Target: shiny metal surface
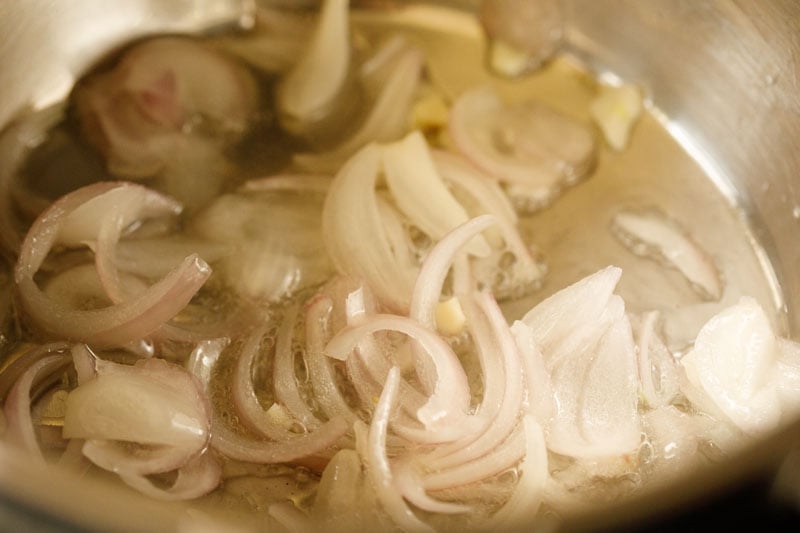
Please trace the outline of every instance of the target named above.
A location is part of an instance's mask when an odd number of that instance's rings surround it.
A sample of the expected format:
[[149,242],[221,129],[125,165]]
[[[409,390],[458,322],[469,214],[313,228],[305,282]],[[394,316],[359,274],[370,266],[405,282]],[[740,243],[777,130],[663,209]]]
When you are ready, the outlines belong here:
[[796,237],[800,224],[800,152],[796,149],[800,131],[800,3],[790,0],[756,2],[745,0],[700,1],[686,0],[654,0],[646,2],[631,0],[572,0],[568,39],[573,50],[598,70],[612,72],[627,80],[643,84],[670,129],[734,203],[743,209],[774,270],[786,307],[789,328],[795,339],[800,333],[800,246]]
[[[775,274],[775,299],[785,307],[784,325],[796,340],[800,335],[800,247],[800,148],[800,3],[795,0],[752,1],[746,0],[574,0],[566,1],[568,49],[598,71],[609,73],[642,85],[674,137],[687,149],[733,204],[739,207]],[[42,108],[63,98],[82,72],[108,51],[133,38],[157,32],[189,32],[239,23],[253,5],[247,0],[116,0],[112,8],[102,0],[3,0],[0,9],[0,130],[24,110]],[[95,482],[76,482],[61,472],[52,473],[0,446],[0,493],[15,502],[37,506],[68,521],[99,529],[137,529],[192,530],[198,523],[183,508],[151,503],[121,487],[108,488]],[[639,514],[646,505],[652,510],[682,503],[702,493],[744,478],[756,470],[776,468],[783,454],[798,438],[798,427],[789,428],[737,458],[738,470],[724,465],[700,479],[689,479],[668,497],[658,494],[613,510],[608,517]],[[474,9],[477,1],[442,2]]]

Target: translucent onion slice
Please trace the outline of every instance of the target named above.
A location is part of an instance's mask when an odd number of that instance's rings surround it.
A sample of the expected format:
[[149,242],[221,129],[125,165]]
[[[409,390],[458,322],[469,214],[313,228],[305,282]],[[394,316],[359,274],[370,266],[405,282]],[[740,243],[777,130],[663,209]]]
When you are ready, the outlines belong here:
[[526,441],[523,433],[517,430],[500,445],[487,454],[475,460],[448,469],[430,473],[423,478],[423,487],[428,491],[442,490],[466,485],[484,480],[514,466],[526,455]]
[[195,454],[204,448],[209,437],[210,427],[210,415],[205,404],[204,395],[191,375],[181,368],[160,359],[141,360],[132,366],[103,362],[96,378],[78,386],[67,396],[63,431],[65,438],[76,438],[121,441],[150,445],[160,445],[181,448],[189,455]]
[[621,268],[610,266],[578,281],[541,302],[526,313],[522,320],[532,331],[541,350],[546,353],[556,344],[566,340],[574,333],[572,320],[584,323],[592,323],[598,320],[606,308],[622,273]]
[[641,395],[649,407],[654,408],[669,404],[679,391],[679,382],[678,365],[672,354],[657,334],[656,325],[659,313],[655,311],[650,311],[643,316],[640,322],[637,346],[639,374],[641,385]]
[[40,461],[44,460],[37,440],[31,415],[31,392],[34,382],[62,367],[68,359],[61,355],[50,355],[40,359],[27,368],[12,387],[5,399],[3,410],[5,417],[5,432],[3,436],[4,440],[29,452],[31,456]]
[[[116,263],[116,247],[124,231],[136,223],[141,223],[148,219],[179,215],[182,208],[176,201],[157,192],[135,184],[124,184],[97,196],[79,206],[65,217],[59,231],[59,243],[69,247],[76,247],[84,243],[94,241],[95,262],[100,280],[113,304],[126,300],[126,295],[121,285]],[[178,262],[189,254],[184,254],[171,264],[167,272]]]
[[526,415],[522,421],[524,430],[526,449],[524,458],[518,469],[520,478],[511,496],[506,502],[489,520],[483,527],[493,530],[504,530],[532,522],[538,511],[543,500],[545,485],[549,475],[547,449],[542,428],[532,415]]
[[[223,141],[240,136],[246,129],[255,113],[257,91],[254,79],[243,67],[223,54],[200,43],[183,38],[165,37],[146,41],[127,52],[113,69],[91,78],[76,91],[76,102],[79,116],[90,139],[105,155],[109,167],[115,174],[133,178],[150,176],[160,172],[181,149],[181,139],[193,131],[213,132]],[[201,122],[204,128],[196,128]]]
[[368,530],[368,525],[374,522],[374,510],[369,503],[371,491],[367,485],[358,453],[351,449],[344,449],[337,452],[323,472],[318,486],[312,511],[312,516],[318,526],[328,531],[343,532],[347,531]]
[[[382,386],[394,361],[382,346],[386,343],[382,343],[373,335],[367,335],[358,342],[355,353],[356,357],[351,356],[347,358],[348,368],[355,365],[357,357],[369,378],[375,385],[361,394],[370,393],[367,398],[371,400],[380,396]],[[375,305],[366,286],[362,285],[348,294],[345,303],[346,324],[351,326],[363,323],[368,318],[376,313]],[[400,403],[404,410],[413,415],[426,402],[426,397],[402,378],[400,384]],[[356,387],[363,387],[365,383],[356,383],[351,375],[351,380]]]
[[637,410],[638,394],[637,363],[631,327],[626,316],[622,299],[612,293],[621,273],[618,268],[608,267],[556,293],[528,312],[523,319],[542,351],[545,367],[549,373],[555,401],[555,413],[546,428],[548,448],[557,453],[574,457],[592,458],[630,453],[640,445],[640,422]]
[[237,434],[220,423],[215,422],[213,427],[211,445],[216,451],[231,459],[262,464],[268,464],[292,462],[306,460],[329,449],[347,433],[348,425],[343,419],[337,418],[324,423],[311,432],[291,439],[279,441],[265,441],[248,438]]
[[[131,184],[103,182],[78,189],[58,200],[34,222],[22,246],[15,271],[15,278],[23,307],[40,327],[62,338],[86,342],[97,346],[122,345],[145,337],[180,312],[204,283],[210,274],[209,266],[196,255],[190,255],[163,278],[134,298],[102,309],[86,310],[70,309],[49,298],[36,284],[34,276],[51,249],[63,239],[68,243],[76,243],[87,237],[96,226],[91,220],[99,208],[111,209],[117,202],[106,203],[107,194],[123,202],[128,191],[139,201],[149,202],[153,197],[136,193],[141,189]],[[160,196],[155,207],[160,212]],[[141,207],[145,211],[150,207]]]
[[282,440],[297,436],[284,426],[274,420],[260,403],[255,392],[252,373],[252,367],[259,353],[259,348],[266,330],[266,324],[249,335],[245,340],[238,358],[234,372],[234,379],[231,391],[234,403],[243,423],[251,429],[273,440]]
[[232,254],[232,246],[228,243],[220,243],[182,235],[170,235],[162,237],[127,239],[119,242],[116,247],[116,253],[114,263],[119,271],[143,277],[149,279],[163,277],[187,256],[196,253],[207,263],[212,264]]
[[360,421],[355,426],[357,441],[363,442],[359,449],[367,468],[367,474],[371,480],[378,500],[383,508],[397,525],[410,531],[435,531],[419,519],[404,501],[394,483],[391,468],[386,450],[386,441],[390,414],[397,400],[400,377],[399,368],[393,367],[390,371],[374,413],[368,431]]
[[[483,233],[493,248],[493,253],[488,257],[474,261],[474,274],[484,284],[491,287],[496,298],[520,297],[536,286],[544,274],[546,268],[534,258],[533,251],[523,240],[517,227],[518,218],[511,203],[496,181],[481,172],[460,155],[442,151],[434,151],[433,155],[436,166],[443,178],[453,190],[454,195],[473,217],[483,214],[493,214],[497,219],[496,228],[491,228]],[[510,265],[500,263],[510,251],[515,261]],[[496,274],[498,269],[502,269],[504,283],[498,283]]]
[[525,374],[526,384],[526,400],[525,410],[544,426],[549,424],[555,408],[555,399],[549,373],[545,368],[544,357],[531,328],[521,321],[515,321],[511,328],[515,341],[521,352]]
[[210,453],[206,452],[193,459],[178,470],[176,479],[172,485],[167,488],[158,487],[153,482],[143,475],[125,473],[120,475],[123,482],[146,495],[159,500],[170,501],[192,500],[207,494],[216,488],[221,480],[222,469],[219,464]]
[[[473,509],[468,505],[443,501],[432,498],[428,495],[423,487],[423,475],[420,468],[416,468],[406,465],[397,465],[394,473],[393,480],[395,485],[405,499],[417,507],[428,512],[448,514],[456,514],[469,512]],[[413,466],[413,457],[410,462]]]
[[416,275],[416,265],[400,260],[407,256],[398,253],[393,249],[384,229],[375,190],[381,166],[382,150],[378,145],[369,145],[350,159],[335,177],[325,202],[322,215],[323,240],[333,263],[339,272],[353,275],[363,278],[383,304],[393,310],[402,311],[408,308],[409,299]]
[[[386,183],[397,206],[413,224],[435,241],[439,240],[447,233],[468,220],[468,214],[446,187],[435,166],[425,139],[418,130],[409,134],[403,140],[383,145],[383,164]],[[489,255],[490,249],[482,236],[477,235],[466,246],[469,253],[482,257]]]
[[453,229],[433,247],[423,262],[419,272],[412,296],[409,316],[427,327],[432,329],[436,327],[435,315],[445,280],[457,253],[463,250],[484,230],[496,222],[495,216],[485,215],[470,220]]
[[117,442],[94,439],[85,440],[81,450],[84,456],[94,464],[106,470],[122,475],[147,475],[172,471],[184,467],[196,452],[177,446],[166,446],[150,447],[138,450],[134,453],[129,449]]
[[305,360],[314,392],[314,398],[328,418],[339,417],[344,419],[350,427],[359,418],[351,409],[338,387],[336,381],[335,370],[324,353],[326,343],[329,337],[330,317],[332,306],[331,300],[322,295],[309,302],[306,313],[306,343]]
[[666,262],[678,270],[689,282],[694,290],[704,298],[718,301],[722,294],[723,286],[717,270],[708,254],[681,231],[675,224],[659,213],[622,211],[613,217],[612,229],[621,241],[634,253],[645,256],[649,255]]
[[313,24],[304,13],[281,9],[271,9],[261,5],[255,12],[255,20],[252,30],[247,32],[224,33],[223,35],[210,37],[210,42],[216,47],[244,61],[252,67],[270,74],[287,72],[294,65],[308,43],[308,37],[313,30]]
[[307,123],[321,120],[329,112],[337,99],[341,97],[348,75],[351,55],[349,29],[349,0],[324,0],[317,24],[306,49],[300,59],[281,82],[277,92],[277,106],[283,116],[284,125],[291,131],[301,131]]
[[790,410],[790,406],[783,404],[779,390],[784,379],[779,362],[783,357],[781,347],[763,310],[753,298],[743,297],[739,303],[724,310],[706,323],[698,335],[692,350],[681,358],[680,362],[686,372],[689,383],[707,395],[715,407],[741,429],[751,435],[759,435],[776,427],[780,422],[785,410]]
[[490,64],[496,72],[508,76],[517,76],[537,68],[557,51],[561,44],[564,32],[564,15],[558,1],[552,0],[538,0],[534,3],[523,0],[495,0],[481,4],[479,15],[480,21],[489,38]]
[[393,69],[365,120],[354,134],[330,151],[318,154],[308,153],[294,155],[294,162],[302,168],[313,171],[335,172],[347,159],[369,143],[394,141],[406,132],[408,116],[422,72],[424,58],[421,52],[414,48],[410,48],[399,56]]
[[298,312],[297,306],[291,306],[287,310],[277,334],[275,350],[275,357],[273,371],[273,380],[276,399],[307,430],[317,428],[321,423],[304,400],[300,391],[295,373],[295,367],[294,330]]
[[242,296],[256,300],[276,301],[306,287],[321,283],[330,277],[331,268],[323,251],[320,216],[324,195],[284,188],[265,191],[241,191],[219,197],[195,216],[191,222],[192,232],[219,245],[234,247],[233,253],[219,260],[217,269],[226,283]]
[[452,108],[449,132],[459,150],[477,166],[495,178],[518,188],[520,193],[528,196],[531,209],[542,206],[552,200],[562,187],[576,182],[585,177],[594,164],[595,143],[591,131],[580,123],[536,102],[531,101],[510,105],[505,105],[489,87],[481,87],[466,92],[459,97]]
[[422,346],[426,355],[431,358],[432,364],[417,365],[418,369],[436,370],[428,374],[419,376],[429,395],[427,402],[417,412],[418,419],[430,430],[453,428],[464,422],[470,403],[470,393],[466,376],[458,358],[447,343],[435,333],[412,320],[403,316],[375,314],[360,324],[346,327],[335,335],[326,346],[325,351],[328,355],[338,359],[346,359],[365,335],[384,330],[398,331],[407,335]]

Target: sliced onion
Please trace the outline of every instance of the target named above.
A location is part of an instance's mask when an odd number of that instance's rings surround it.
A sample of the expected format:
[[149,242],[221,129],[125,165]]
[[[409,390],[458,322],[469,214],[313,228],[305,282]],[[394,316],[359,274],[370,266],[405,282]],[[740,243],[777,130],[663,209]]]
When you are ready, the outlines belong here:
[[[180,204],[161,194],[134,184],[126,184],[103,193],[80,205],[65,217],[59,231],[59,242],[67,246],[78,246],[85,241],[96,241],[94,248],[96,265],[99,277],[107,294],[113,303],[119,303],[127,299],[120,282],[116,264],[116,246],[123,233],[135,222],[140,223],[147,219],[179,214],[181,210]],[[174,267],[177,262],[170,264],[170,269]],[[176,259],[182,259],[186,254]]]
[[331,267],[324,254],[324,245],[321,233],[321,209],[324,199],[324,195],[286,189],[276,189],[267,191],[241,191],[221,196],[194,216],[191,225],[194,233],[213,242],[234,248],[233,253],[220,260],[216,268],[227,285],[242,296],[255,300],[277,301],[304,288],[321,283],[330,277]]
[[550,202],[562,187],[582,179],[592,167],[594,160],[595,143],[590,130],[581,124],[541,104],[531,101],[510,105],[505,105],[489,87],[481,87],[466,92],[459,97],[452,108],[449,133],[461,152],[475,164],[490,175],[517,188],[519,193],[529,198],[530,208],[534,209]]
[[523,369],[519,347],[517,346],[502,312],[489,293],[481,292],[477,297],[481,311],[486,317],[501,354],[504,374],[503,393],[500,409],[496,413],[487,429],[477,438],[459,449],[455,450],[436,461],[439,468],[444,468],[468,462],[489,452],[506,439],[514,429],[522,411],[524,398]]
[[532,415],[539,423],[546,427],[550,422],[555,410],[555,399],[549,373],[545,368],[544,357],[531,328],[521,321],[515,321],[511,328],[515,341],[521,352],[525,373],[527,397],[526,402],[526,411]]
[[5,400],[3,410],[5,417],[5,430],[4,439],[9,442],[27,451],[37,460],[44,461],[43,457],[37,441],[31,416],[31,390],[35,381],[48,374],[62,367],[67,360],[63,355],[52,355],[41,358],[26,369],[13,386]]
[[[361,393],[373,393],[367,398],[371,400],[381,395],[381,384],[384,383],[392,364],[393,359],[389,357],[381,347],[381,343],[372,335],[368,335],[361,339],[356,347],[356,357],[350,356],[346,361],[348,368],[362,366],[369,379],[375,383],[375,387]],[[374,302],[368,306],[366,302],[371,299],[365,295],[367,288],[363,285],[349,293],[346,299],[345,306],[347,325],[353,325],[360,324],[370,316],[375,314]],[[412,414],[416,412],[425,402],[426,398],[406,381],[401,378],[400,387],[400,402],[404,410]],[[358,388],[363,387],[365,383],[359,383],[351,376],[354,385]]]
[[415,321],[404,317],[377,314],[360,324],[346,327],[332,338],[325,348],[326,353],[334,358],[345,359],[353,350],[363,336],[382,330],[391,330],[404,333],[420,344],[431,359],[433,364],[417,365],[419,369],[435,369],[435,373],[418,376],[430,395],[426,403],[417,411],[417,417],[429,429],[445,428],[464,421],[470,402],[470,394],[466,376],[458,358],[446,342],[430,330],[425,328]]
[[[419,131],[414,131],[398,142],[383,145],[383,163],[386,182],[397,206],[413,224],[435,241],[439,240],[447,233],[468,220],[468,214],[446,187],[435,166],[425,139]],[[482,236],[477,236],[466,245],[469,253],[482,257],[488,255],[490,250]]]
[[569,319],[589,324],[598,320],[606,308],[622,273],[618,267],[609,266],[579,281],[544,300],[526,313],[522,320],[532,331],[536,341],[543,352],[548,352],[552,345],[567,340],[572,333],[573,325]]
[[481,232],[496,222],[495,216],[485,215],[473,219],[460,225],[452,230],[436,244],[423,262],[414,287],[411,303],[409,316],[429,328],[435,328],[435,310],[441,294],[444,282],[457,253],[466,247]]
[[554,294],[527,313],[523,319],[543,355],[545,367],[549,373],[555,401],[555,414],[546,426],[548,449],[567,456],[590,458],[630,453],[640,444],[640,424],[637,412],[638,386],[635,348],[630,324],[624,312],[624,304],[621,298],[612,294],[621,273],[618,268],[608,267]]
[[[475,260],[475,275],[486,287],[491,287],[496,298],[520,297],[536,286],[546,269],[535,259],[531,250],[523,240],[517,227],[518,218],[508,198],[494,180],[482,173],[462,157],[444,151],[434,151],[433,155],[436,166],[443,178],[454,190],[455,195],[473,217],[483,214],[491,214],[497,218],[496,227],[489,229],[483,233],[492,246],[494,252],[488,257]],[[514,262],[510,265],[499,265],[508,251],[514,256]],[[502,269],[505,283],[500,284],[495,280],[498,269]]]
[[231,389],[234,404],[244,424],[249,428],[273,440],[283,440],[296,436],[285,427],[274,420],[261,405],[257,397],[253,384],[252,367],[259,352],[259,348],[263,337],[266,332],[266,326],[262,326],[252,333],[246,338],[237,362],[234,374],[234,382]]
[[343,419],[337,418],[324,423],[310,433],[298,436],[291,439],[279,441],[268,441],[256,440],[238,435],[223,425],[215,422],[212,433],[211,445],[215,450],[228,458],[262,464],[268,464],[293,462],[310,458],[329,449],[342,437],[346,434],[348,427]]
[[408,48],[398,59],[368,115],[357,131],[333,150],[319,154],[308,153],[295,155],[294,162],[302,168],[314,171],[335,172],[346,159],[371,142],[384,142],[396,140],[406,131],[408,114],[422,72],[423,62],[422,52],[414,48]]
[[423,476],[419,468],[414,468],[412,458],[411,465],[399,466],[395,469],[393,479],[394,483],[399,491],[406,500],[422,510],[435,513],[452,514],[467,513],[473,509],[468,505],[437,500],[428,495],[423,487]]
[[197,498],[210,492],[220,484],[222,470],[220,466],[210,453],[204,453],[189,462],[178,470],[175,482],[169,488],[160,488],[156,486],[147,478],[141,475],[124,473],[119,476],[123,482],[144,494],[156,499],[168,501],[188,500]]
[[105,154],[109,167],[115,174],[130,177],[144,177],[156,174],[181,150],[182,140],[201,118],[205,125],[204,132],[216,128],[218,133],[235,137],[243,133],[255,112],[257,90],[253,77],[242,67],[222,54],[200,43],[183,38],[166,37],[147,41],[131,49],[112,70],[91,78],[76,91],[77,110],[90,140]]
[[322,217],[323,239],[331,259],[339,272],[358,276],[364,279],[382,302],[390,308],[400,311],[407,308],[416,273],[416,265],[398,261],[403,257],[394,252],[383,228],[376,198],[375,188],[381,163],[382,149],[376,145],[370,145],[363,149],[347,162],[335,177],[325,202]]
[[277,401],[289,411],[293,417],[297,420],[307,429],[313,429],[322,424],[302,398],[295,374],[295,351],[293,347],[293,333],[298,312],[297,306],[291,306],[287,310],[279,329],[276,340],[274,368],[273,369],[274,388]]
[[562,42],[564,31],[564,15],[559,2],[552,0],[538,0],[534,3],[523,0],[495,0],[482,3],[479,15],[480,21],[489,38],[490,63],[496,72],[508,76],[516,76],[537,68],[557,51]]
[[69,309],[47,297],[36,284],[33,278],[51,248],[63,238],[68,243],[74,243],[86,237],[93,227],[92,216],[98,207],[111,208],[104,200],[120,196],[124,198],[128,192],[135,195],[140,188],[131,184],[117,183],[97,183],[72,192],[58,200],[40,216],[30,229],[22,246],[15,272],[15,276],[22,304],[40,327],[63,338],[91,343],[98,346],[121,345],[145,337],[174,316],[188,303],[210,274],[209,266],[195,255],[189,256],[165,277],[134,298],[106,308],[94,310],[79,310]]
[[519,467],[519,480],[511,496],[501,508],[490,519],[484,526],[489,529],[496,530],[503,530],[531,522],[536,515],[543,500],[545,485],[549,475],[547,449],[542,428],[531,415],[526,415],[523,419],[523,423],[526,446],[525,456]]
[[611,318],[610,325],[605,328],[596,342],[565,357],[557,367],[552,367],[551,376],[556,399],[556,414],[548,429],[548,447],[555,452],[576,457],[596,457],[621,455],[635,451],[640,444],[641,434],[639,417],[637,412],[638,386],[636,374],[635,347],[629,322],[623,312],[624,304],[618,298],[620,312],[611,312],[619,318]]
[[277,94],[277,106],[283,116],[284,125],[292,131],[301,131],[307,123],[321,120],[329,111],[337,99],[341,98],[347,80],[350,62],[349,13],[349,0],[324,0],[318,22],[306,49],[298,62],[281,82]]
[[134,454],[119,443],[106,440],[90,439],[85,441],[82,447],[82,454],[94,464],[106,470],[122,475],[148,475],[172,471],[183,467],[193,457],[193,452],[179,446],[161,446],[138,450]]
[[431,473],[425,476],[423,480],[423,487],[428,491],[442,490],[466,485],[484,480],[505,470],[515,465],[525,456],[526,450],[525,435],[520,431],[515,431],[508,439],[489,453],[473,461],[461,464],[452,468]]
[[354,449],[343,449],[336,453],[323,472],[317,489],[312,512],[312,516],[319,526],[330,531],[354,531],[367,527],[372,518],[373,509],[367,504],[369,492],[358,454]]
[[[394,483],[389,460],[386,454],[386,441],[390,414],[396,402],[400,378],[400,373],[398,367],[393,367],[390,371],[380,398],[377,405],[366,437],[365,442],[365,448],[359,450],[367,467],[367,474],[371,480],[377,497],[383,508],[396,524],[405,529],[412,531],[434,531],[420,520],[407,505]],[[366,432],[363,423],[358,422],[355,427],[357,434]]]
[[135,366],[122,365],[106,362],[98,370],[98,376],[75,389],[67,396],[63,433],[66,438],[99,439],[131,442],[149,445],[161,445],[182,448],[189,456],[204,448],[209,437],[210,421],[203,394],[190,374],[176,366],[159,359],[140,360]]
[[705,324],[698,335],[692,350],[681,358],[680,362],[690,383],[707,395],[716,408],[745,432],[754,435],[761,434],[776,427],[781,419],[783,408],[778,390],[781,375],[777,371],[781,368],[777,363],[781,355],[776,337],[764,312],[755,300],[744,296],[737,304],[722,311]]
[[320,296],[309,303],[306,314],[306,347],[305,358],[316,401],[329,418],[339,417],[344,419],[349,426],[359,418],[351,409],[338,387],[336,382],[335,371],[331,366],[330,362],[323,352],[329,335],[328,331],[332,302],[327,298]]
[[658,311],[650,311],[644,315],[641,321],[637,345],[639,374],[641,386],[641,393],[644,400],[651,408],[667,405],[679,391],[679,380],[677,364],[672,354],[658,336],[655,330],[655,325],[658,318]]
[[722,296],[723,286],[712,260],[704,251],[671,222],[657,212],[639,213],[626,211],[615,214],[612,228],[620,239],[630,250],[638,255],[652,255],[665,261],[682,273],[696,291],[706,299],[717,300]]

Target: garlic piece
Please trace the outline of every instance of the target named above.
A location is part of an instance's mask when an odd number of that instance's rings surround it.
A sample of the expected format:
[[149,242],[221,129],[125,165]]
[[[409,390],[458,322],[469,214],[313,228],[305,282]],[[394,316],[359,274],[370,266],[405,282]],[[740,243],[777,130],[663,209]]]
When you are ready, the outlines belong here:
[[643,108],[641,91],[633,85],[623,85],[618,87],[608,86],[602,87],[600,93],[590,104],[590,114],[602,132],[607,144],[616,151],[622,151],[627,147],[633,127],[640,116]]
[[466,320],[463,310],[457,297],[453,297],[445,301],[439,302],[436,307],[435,314],[435,319],[438,331],[443,335],[457,335],[463,330]]

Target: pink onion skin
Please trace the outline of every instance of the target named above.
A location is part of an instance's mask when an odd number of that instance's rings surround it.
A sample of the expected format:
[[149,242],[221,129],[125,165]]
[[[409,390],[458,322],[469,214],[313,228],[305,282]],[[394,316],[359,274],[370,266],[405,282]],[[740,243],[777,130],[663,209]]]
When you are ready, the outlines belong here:
[[191,255],[162,279],[133,299],[101,309],[93,310],[81,310],[69,309],[47,297],[34,281],[34,276],[51,249],[58,242],[61,230],[69,220],[69,215],[81,206],[103,194],[110,193],[120,188],[131,187],[136,190],[139,186],[122,182],[101,182],[74,191],[57,200],[35,221],[22,244],[20,255],[15,270],[15,280],[22,305],[38,326],[50,333],[61,338],[83,342],[99,347],[120,346],[147,336],[180,312],[210,276],[210,267],[196,255]]

